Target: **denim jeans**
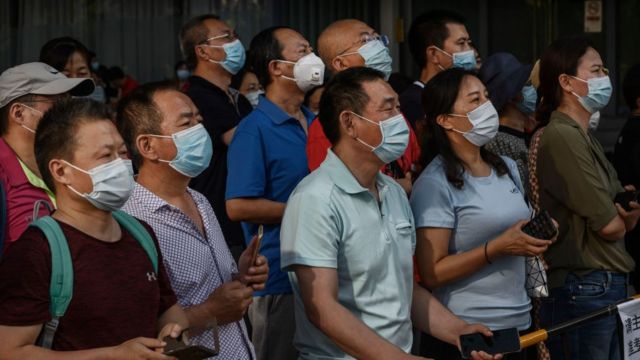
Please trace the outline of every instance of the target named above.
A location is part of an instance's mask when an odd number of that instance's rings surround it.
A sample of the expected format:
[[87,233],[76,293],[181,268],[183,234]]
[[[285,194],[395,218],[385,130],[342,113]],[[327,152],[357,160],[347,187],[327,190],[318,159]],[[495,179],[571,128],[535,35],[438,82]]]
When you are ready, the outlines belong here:
[[[545,328],[578,317],[609,305],[627,297],[627,291],[628,275],[604,271],[594,271],[581,277],[571,273],[567,276],[564,286],[551,289],[549,297],[543,299],[540,313],[541,326]],[[592,320],[573,330],[561,335],[551,337],[547,343],[553,360],[616,360],[621,359],[617,326],[617,317],[612,315],[596,320]]]

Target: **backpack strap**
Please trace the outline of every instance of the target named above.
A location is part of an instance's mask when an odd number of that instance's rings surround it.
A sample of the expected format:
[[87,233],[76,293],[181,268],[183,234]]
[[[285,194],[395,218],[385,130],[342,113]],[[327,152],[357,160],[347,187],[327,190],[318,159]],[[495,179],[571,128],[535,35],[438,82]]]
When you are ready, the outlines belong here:
[[52,347],[53,339],[59,323],[59,319],[64,315],[72,299],[74,278],[73,266],[69,247],[63,232],[58,223],[49,216],[36,219],[30,226],[38,227],[44,234],[49,244],[51,255],[50,307],[52,319],[45,324],[38,342],[40,346],[50,349]]
[[530,191],[533,207],[538,214],[540,210],[540,201],[539,184],[537,174],[537,161],[541,135],[544,133],[544,126],[534,133],[531,140],[529,152],[529,181]]
[[158,253],[154,242],[151,236],[144,226],[136,219],[132,216],[121,210],[112,212],[112,215],[122,227],[126,229],[139,243],[145,251],[153,265],[154,271],[158,274]]

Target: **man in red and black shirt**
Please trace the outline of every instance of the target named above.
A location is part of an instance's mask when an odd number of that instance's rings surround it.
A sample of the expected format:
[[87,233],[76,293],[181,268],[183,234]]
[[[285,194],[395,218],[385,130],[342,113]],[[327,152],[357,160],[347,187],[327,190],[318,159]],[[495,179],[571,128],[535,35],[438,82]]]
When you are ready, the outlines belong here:
[[[189,325],[186,316],[176,301],[160,256],[156,273],[148,255],[136,239],[119,225],[111,214],[128,199],[134,182],[124,143],[110,119],[105,105],[86,99],[70,99],[55,104],[41,120],[35,140],[36,161],[45,183],[56,194],[58,207],[52,216],[60,226],[69,246],[73,270],[73,295],[67,311],[61,318],[50,349],[38,347],[35,343],[45,324],[51,319],[50,306],[51,254],[47,240],[40,230],[30,227],[4,255],[0,268],[0,354],[10,359],[54,359],[135,358],[164,359],[162,339],[168,335],[177,337],[181,328]],[[145,225],[154,238],[151,229]]]

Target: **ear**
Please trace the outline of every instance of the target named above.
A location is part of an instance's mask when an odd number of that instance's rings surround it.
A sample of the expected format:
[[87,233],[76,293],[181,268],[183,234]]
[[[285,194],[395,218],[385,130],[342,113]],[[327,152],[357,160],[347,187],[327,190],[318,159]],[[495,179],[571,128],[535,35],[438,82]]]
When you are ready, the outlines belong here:
[[198,46],[195,46],[195,53],[198,58],[206,60],[210,58],[208,54],[206,52],[203,46]]
[[348,68],[349,67],[348,60],[341,56],[336,56],[338,57],[334,57],[334,58],[331,62],[332,67],[334,68],[336,72],[339,72],[344,70]]
[[453,127],[449,120],[450,117],[446,115],[442,114],[436,117],[436,123],[443,128],[447,130],[451,130]]
[[71,183],[69,176],[70,166],[65,166],[66,164],[62,161],[58,159],[51,159],[48,165],[49,170],[54,181],[62,184],[67,185]]
[[280,66],[281,62],[273,60],[271,60],[268,65],[268,70],[270,74],[274,77],[280,77],[283,73],[283,72]]
[[562,74],[558,76],[558,81],[561,88],[566,92],[571,92],[575,91],[572,86],[570,82],[570,78],[571,77],[566,74]]
[[140,135],[136,138],[135,145],[137,150],[141,157],[154,161],[158,160],[159,156],[154,148],[152,144],[153,144],[155,139],[149,136],[145,135]]
[[437,54],[437,50],[434,46],[430,46],[425,49],[426,61],[426,63],[430,63],[439,64],[439,60],[436,54]]
[[339,118],[340,127],[344,130],[347,135],[352,138],[356,138],[358,136],[355,127],[352,114],[348,111],[344,111],[340,113]]
[[25,110],[23,106],[22,106],[18,103],[13,103],[9,109],[9,118],[13,121],[20,125],[24,124],[25,119],[24,118]]

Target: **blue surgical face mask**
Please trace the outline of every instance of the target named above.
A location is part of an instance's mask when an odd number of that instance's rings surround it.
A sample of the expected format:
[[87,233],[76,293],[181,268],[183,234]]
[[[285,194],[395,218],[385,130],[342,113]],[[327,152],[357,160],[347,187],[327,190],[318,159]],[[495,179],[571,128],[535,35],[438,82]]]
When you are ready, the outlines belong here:
[[180,80],[187,80],[190,75],[190,71],[186,69],[178,69],[176,73],[177,78]]
[[160,159],[159,161],[167,163],[176,171],[188,177],[192,178],[197,176],[205,170],[209,166],[213,151],[212,146],[212,141],[202,123],[176,133],[170,136],[164,135],[149,135],[156,137],[169,138],[173,139],[177,149],[176,157],[172,160],[164,160]]
[[451,54],[435,46],[434,47],[438,50],[452,58],[452,67],[461,68],[467,70],[476,70],[477,66],[475,52],[473,49],[466,51],[460,52],[456,52]]
[[385,76],[385,80],[388,80],[392,71],[392,59],[389,53],[389,49],[384,44],[381,40],[373,40],[369,41],[359,48],[357,52],[349,52],[338,56],[343,56],[355,54],[360,54],[365,61],[365,66],[382,72]]
[[354,115],[380,128],[382,139],[381,143],[376,146],[371,145],[358,138],[355,139],[372,150],[377,157],[386,164],[390,163],[399,158],[404,154],[408,145],[410,132],[407,123],[402,114],[395,115],[385,120],[378,122],[373,121],[355,113],[351,112]]
[[241,40],[237,39],[229,43],[222,45],[201,45],[204,46],[218,48],[223,48],[226,55],[224,61],[218,61],[211,59],[207,59],[211,62],[220,64],[223,68],[233,75],[237,74],[243,67],[245,63],[246,57],[246,52],[244,46],[240,41]]
[[522,92],[523,100],[516,105],[521,111],[527,115],[531,115],[535,112],[537,100],[537,93],[535,87],[531,85],[527,85],[523,87]]
[[121,208],[125,204],[134,188],[133,170],[131,161],[126,159],[118,158],[110,162],[97,166],[88,171],[80,168],[62,159],[62,161],[77,170],[90,176],[92,183],[92,191],[89,193],[81,193],[70,185],[66,185],[71,191],[84,198],[97,208],[106,211],[115,211]]
[[581,105],[591,114],[603,109],[609,103],[612,93],[612,85],[609,76],[605,76],[586,80],[573,76],[570,76],[575,79],[587,83],[588,87],[588,94],[585,96],[580,96],[574,92],[571,93],[577,97]]
[[91,62],[91,68],[93,72],[94,72],[98,71],[100,67],[100,63],[96,61],[92,61],[94,62]]
[[455,129],[451,130],[461,134],[471,143],[479,147],[484,145],[494,138],[498,131],[499,127],[499,117],[497,111],[489,100],[475,109],[465,115],[453,114],[449,114],[449,116],[458,117],[467,117],[473,128],[466,132]]

